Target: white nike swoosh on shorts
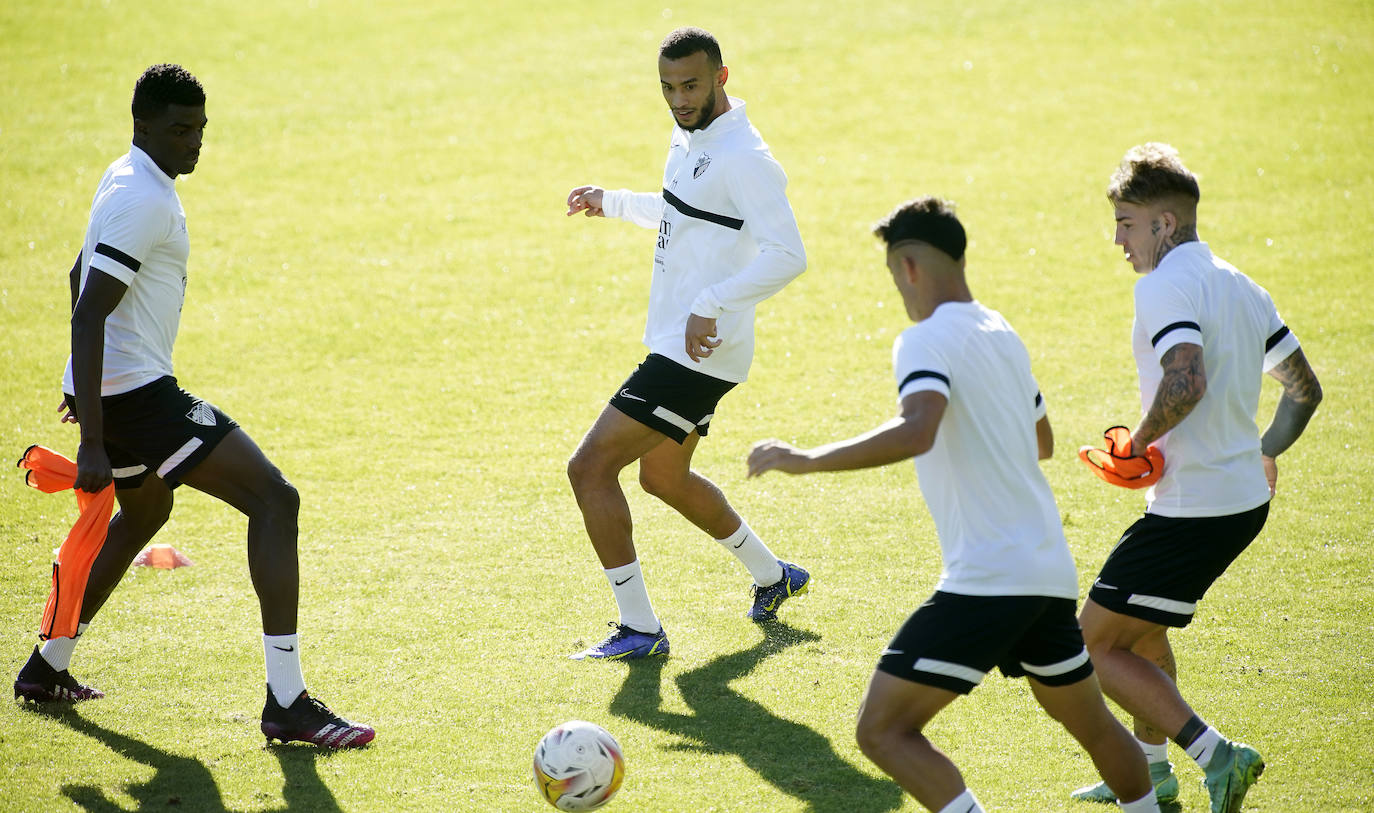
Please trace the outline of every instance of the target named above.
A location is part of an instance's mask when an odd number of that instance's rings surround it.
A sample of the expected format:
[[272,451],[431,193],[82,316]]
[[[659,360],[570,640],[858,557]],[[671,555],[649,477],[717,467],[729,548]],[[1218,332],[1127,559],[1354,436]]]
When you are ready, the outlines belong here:
[[621,397],[647,403],[647,399],[630,394],[627,388],[623,388],[619,393]]

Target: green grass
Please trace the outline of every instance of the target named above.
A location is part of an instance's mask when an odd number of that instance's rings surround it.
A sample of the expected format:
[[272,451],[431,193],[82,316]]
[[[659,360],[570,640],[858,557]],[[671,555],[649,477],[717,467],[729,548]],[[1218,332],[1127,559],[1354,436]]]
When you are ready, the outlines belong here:
[[[858,753],[851,732],[858,699],[882,645],[937,580],[939,551],[909,466],[825,477],[743,479],[750,443],[771,435],[808,444],[860,432],[894,412],[889,345],[906,323],[867,226],[902,199],[925,192],[953,197],[971,234],[970,277],[977,297],[1006,314],[1028,343],[1062,449],[1047,465],[1085,587],[1142,501],[1088,477],[1070,451],[1138,410],[1129,346],[1131,272],[1113,245],[1104,185],[1122,152],[1144,139],[1172,141],[1203,181],[1203,238],[1271,291],[1321,377],[1327,397],[1306,436],[1281,461],[1280,493],[1264,535],[1214,588],[1176,645],[1185,692],[1208,721],[1263,750],[1270,765],[1247,811],[1370,810],[1374,805],[1374,605],[1368,403],[1374,402],[1370,134],[1374,129],[1374,11],[1367,2],[731,3],[375,3],[323,1],[153,3],[15,1],[0,9],[0,449],[15,457],[31,442],[73,452],[76,433],[54,420],[68,331],[66,279],[100,172],[128,146],[132,80],[151,62],[182,61],[207,84],[211,124],[199,170],[179,184],[192,236],[191,283],[175,360],[182,383],[234,415],[301,490],[304,667],[312,689],[342,712],[377,725],[377,743],[355,754],[261,747],[262,657],[238,514],[184,488],[162,537],[197,562],[188,570],[130,573],[79,648],[74,669],[110,696],[55,714],[0,703],[0,809],[539,810],[527,763],[537,738],[562,719],[590,718],[617,734],[629,763],[615,811],[919,810]],[[727,397],[697,460],[776,551],[811,568],[816,584],[769,636],[742,619],[748,576],[711,542],[626,480],[652,596],[673,637],[673,658],[644,668],[574,663],[561,657],[598,636],[615,611],[564,476],[565,460],[612,390],[639,358],[651,238],[628,224],[565,219],[562,198],[579,182],[652,189],[671,125],[655,86],[654,48],[673,25],[710,27],[724,43],[731,85],[787,170],[811,270],[759,309],[757,362],[750,382]],[[1065,793],[1095,778],[1086,756],[1034,706],[1024,683],[992,678],[930,727],[987,806],[1004,811],[1074,810]],[[70,498],[38,495],[12,475],[0,480],[0,661],[16,672],[32,644],[54,548],[74,515]],[[1196,769],[1182,765],[1185,810],[1206,807]],[[1269,384],[1261,410],[1266,422],[1278,392]]]

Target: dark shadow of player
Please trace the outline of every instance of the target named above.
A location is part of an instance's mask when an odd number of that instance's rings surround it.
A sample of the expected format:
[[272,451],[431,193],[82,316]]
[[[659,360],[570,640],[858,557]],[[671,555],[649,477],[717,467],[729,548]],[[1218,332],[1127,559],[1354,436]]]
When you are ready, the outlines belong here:
[[[138,809],[164,808],[170,805],[184,810],[207,811],[214,813],[227,813],[217,785],[207,767],[198,760],[164,751],[134,738],[110,730],[83,717],[70,704],[44,704],[33,708],[32,713],[41,714],[99,742],[120,755],[151,767],[154,772],[150,780],[129,785],[124,791],[138,803]],[[61,787],[61,792],[77,806],[88,811],[124,811],[125,807],[108,798],[105,790],[97,786],[69,784]]]
[[[673,747],[715,754],[736,754],[752,770],[781,791],[806,803],[816,813],[874,813],[898,809],[904,802],[897,784],[862,773],[836,753],[827,738],[810,728],[772,713],[764,706],[732,689],[729,682],[745,677],[767,657],[796,644],[818,640],[819,635],[778,622],[761,625],[765,637],[754,646],[715,659],[676,678],[678,689],[693,713],[685,714],[662,710],[661,673],[665,659],[655,658],[627,662],[628,673],[609,710],[614,714],[684,738],[685,742]],[[793,713],[804,715],[806,710],[798,707]]]
[[[129,785],[124,791],[137,802],[137,809],[161,808],[169,806],[206,813],[230,813],[208,768],[198,760],[164,751],[132,737],[112,731],[83,717],[70,704],[46,704],[29,708],[34,713],[43,715],[99,742],[122,756],[151,767],[155,773],[148,781]],[[270,745],[266,748],[280,763],[283,776],[283,810],[334,812],[341,810],[333,794],[320,778],[316,762],[334,755],[308,746]],[[124,811],[126,807],[110,799],[103,788],[89,785],[64,785],[60,791],[77,806],[87,811]]]
[[286,811],[319,811],[323,813],[338,813],[342,810],[333,794],[320,777],[317,766],[318,760],[332,758],[337,752],[321,750],[313,746],[286,744],[271,744],[266,747],[279,761],[283,776],[282,794]]

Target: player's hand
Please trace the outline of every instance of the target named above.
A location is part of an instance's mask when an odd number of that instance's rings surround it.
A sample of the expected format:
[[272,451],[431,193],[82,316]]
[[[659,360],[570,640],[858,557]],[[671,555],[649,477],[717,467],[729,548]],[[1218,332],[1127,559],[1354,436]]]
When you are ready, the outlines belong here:
[[58,406],[58,412],[63,413],[61,419],[61,423],[77,423],[79,422],[75,413],[68,405],[65,396]]
[[77,460],[77,474],[73,487],[93,494],[97,493],[112,482],[113,477],[111,465],[102,443],[83,440],[78,447]]
[[567,200],[568,209],[565,215],[570,216],[582,211],[587,217],[605,217],[603,206],[604,189],[594,186],[582,186],[572,190],[569,194]]
[[1157,482],[1163,474],[1165,461],[1162,452],[1155,446],[1147,447],[1142,455],[1134,450],[1130,430],[1123,426],[1114,426],[1105,431],[1106,450],[1086,445],[1079,449],[1079,458],[1099,477],[1110,484],[1133,489],[1145,488]]
[[722,340],[713,338],[717,335],[716,319],[703,317],[695,314],[690,314],[685,328],[685,347],[687,355],[694,361],[698,362],[712,354],[713,350],[721,344]]
[[771,470],[776,470],[791,474],[807,473],[810,458],[805,451],[777,439],[770,439],[755,444],[747,458],[748,477],[755,477]]
[[1278,472],[1275,458],[1264,455],[1261,455],[1262,464],[1271,497],[1275,496]]

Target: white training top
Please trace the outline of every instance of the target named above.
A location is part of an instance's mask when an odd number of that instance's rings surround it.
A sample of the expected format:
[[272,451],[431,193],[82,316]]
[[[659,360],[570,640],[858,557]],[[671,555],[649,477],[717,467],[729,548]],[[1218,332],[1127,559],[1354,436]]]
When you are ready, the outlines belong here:
[[[776,293],[806,268],[806,258],[797,224],[785,192],[787,177],[757,130],[748,122],[743,101],[730,97],[732,108],[701,130],[690,132],[674,127],[660,193],[637,193],[626,190],[606,190],[603,200],[604,214],[658,230],[647,322],[643,339],[650,351],[717,378],[736,383],[746,380],[754,353],[754,305]],[[686,355],[684,336],[688,316],[692,314],[715,319],[720,346],[699,363]]]
[[1148,513],[1171,517],[1225,516],[1256,508],[1271,499],[1261,463],[1260,436],[1255,420],[1263,375],[1299,348],[1298,339],[1285,327],[1267,291],[1213,253],[1205,242],[1187,242],[1172,249],[1155,268],[1134,283],[1135,315],[1132,346],[1138,370],[1142,409],[1149,410],[1163,376],[1162,356],[1178,343],[1201,345],[1207,384],[1205,394],[1186,418],[1155,443],[1166,459],[1162,478],[1146,493]]
[[[185,216],[172,179],[140,148],[132,146],[129,153],[113,162],[105,172],[96,191],[81,256],[79,289],[83,290],[92,270],[105,273],[129,287],[105,323],[101,396],[125,393],[172,373],[172,353],[186,288],[189,245]],[[74,394],[72,363],[69,355],[64,376],[64,392]]]
[[932,449],[914,459],[919,485],[936,525],[945,565],[937,590],[970,595],[1039,595],[1077,600],[1077,575],[1052,492],[1039,464],[1036,425],[1047,409],[1031,370],[1028,353],[1016,332],[1000,314],[976,302],[941,303],[930,317],[904,331],[895,341],[893,355],[899,399],[925,389],[943,394],[948,400]]

